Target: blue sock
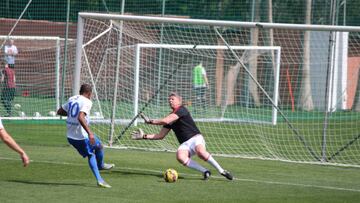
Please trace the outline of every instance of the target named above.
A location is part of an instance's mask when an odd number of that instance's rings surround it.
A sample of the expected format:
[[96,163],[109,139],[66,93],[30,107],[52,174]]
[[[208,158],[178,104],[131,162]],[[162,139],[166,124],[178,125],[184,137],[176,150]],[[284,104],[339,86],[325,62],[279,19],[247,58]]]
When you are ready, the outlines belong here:
[[103,166],[103,162],[104,152],[103,148],[98,148],[100,149],[95,149],[95,152],[97,163],[98,168],[101,169]]
[[100,174],[97,164],[96,158],[94,154],[90,154],[92,155],[88,156],[88,162],[91,170],[96,178],[98,182],[104,182],[104,181],[100,175]]

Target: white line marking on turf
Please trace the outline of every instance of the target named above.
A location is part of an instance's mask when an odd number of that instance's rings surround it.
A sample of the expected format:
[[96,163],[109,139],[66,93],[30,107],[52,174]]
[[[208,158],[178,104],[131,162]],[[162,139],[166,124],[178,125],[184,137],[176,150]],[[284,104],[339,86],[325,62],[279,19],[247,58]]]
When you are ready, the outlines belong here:
[[[282,182],[274,181],[260,180],[250,179],[238,178],[234,178],[234,180],[239,181],[270,184],[277,185],[295,186],[298,187],[316,188],[321,189],[334,190],[343,191],[360,192],[360,189],[344,188],[340,187],[326,186],[319,185],[303,184],[296,183]],[[65,162],[44,161],[37,161],[31,160],[31,162],[41,163],[54,164],[68,165],[79,166],[87,166],[87,164],[80,164]],[[127,170],[138,171],[143,171],[162,174],[162,171],[157,170],[145,169],[136,168],[124,167],[120,167],[116,166],[117,169]],[[0,157],[0,160],[14,160],[19,161],[20,159],[4,157]],[[178,173],[181,175],[191,176],[194,177],[198,177],[199,175],[184,173]],[[211,176],[211,178],[221,179],[225,178],[221,176]]]
[[251,179],[233,178],[240,181],[254,182],[259,183],[273,184],[282,185],[292,186],[307,187],[323,189],[335,190],[346,191],[360,192],[360,189],[345,188],[329,186],[316,185],[304,184],[295,183],[279,182],[275,181],[257,180]]

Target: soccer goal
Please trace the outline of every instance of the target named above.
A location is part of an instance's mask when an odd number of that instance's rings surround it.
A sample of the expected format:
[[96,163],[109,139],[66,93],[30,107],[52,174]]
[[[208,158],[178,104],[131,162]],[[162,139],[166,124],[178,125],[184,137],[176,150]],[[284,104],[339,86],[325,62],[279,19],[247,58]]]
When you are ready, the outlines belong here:
[[[347,86],[346,80],[357,83],[357,72],[346,78],[348,71],[354,71],[347,62],[350,57],[360,57],[357,51],[359,27],[351,27],[257,23],[132,16],[111,14],[87,13],[79,13],[76,58],[73,90],[76,94],[81,83],[89,83],[94,87],[93,112],[98,116],[92,120],[92,128],[110,147],[163,151],[175,151],[178,145],[175,136],[171,135],[160,141],[132,141],[129,135],[136,128],[143,128],[146,133],[157,133],[161,127],[145,125],[138,116],[141,111],[151,118],[162,118],[171,111],[167,103],[167,95],[174,90],[183,96],[183,104],[188,108],[206,138],[208,150],[216,155],[251,158],[331,164],[360,165],[360,158],[357,154],[359,128],[356,123],[360,120],[358,112],[345,111],[344,99],[351,100],[348,95],[355,86]],[[204,67],[209,83],[203,90],[200,98],[194,84],[194,67],[200,65]]]
[[[136,117],[144,97],[141,95],[145,95],[145,100],[149,101],[151,97],[150,92],[142,91],[150,88],[152,89],[161,88],[168,92],[175,91],[179,91],[184,99],[185,105],[193,111],[193,115],[196,121],[203,122],[261,122],[276,125],[277,115],[277,109],[272,106],[272,111],[268,111],[266,115],[262,118],[249,116],[244,113],[231,114],[231,108],[227,108],[231,99],[234,94],[234,88],[239,80],[244,80],[247,78],[237,78],[240,67],[236,64],[228,70],[224,78],[223,88],[221,102],[221,108],[216,108],[214,98],[215,92],[211,92],[211,88],[215,88],[215,84],[209,85],[204,91],[204,98],[196,98],[193,81],[193,68],[201,63],[205,66],[208,71],[207,76],[212,82],[215,77],[216,63],[208,62],[217,58],[211,58],[207,52],[215,52],[221,50],[227,50],[229,47],[218,45],[187,45],[165,44],[137,44],[135,47],[135,67],[134,90],[134,117]],[[268,67],[269,71],[268,77],[274,77],[269,89],[273,90],[272,94],[276,106],[278,102],[278,89],[280,66],[280,47],[254,46],[231,46],[232,49],[242,56],[242,61],[248,63],[256,53],[258,58],[262,57],[264,59],[260,63],[264,68]],[[153,84],[157,85],[153,87],[147,83],[150,81],[140,77],[141,67],[141,58],[145,57],[148,52],[161,53],[163,58],[158,63],[166,62],[169,68],[174,67],[178,68],[174,76],[179,83],[172,86],[162,87],[162,82],[160,78]],[[187,62],[184,63],[180,62],[171,63],[171,57],[176,54],[178,58],[186,58]],[[270,58],[272,53],[275,54],[275,67],[273,67]],[[151,114],[157,117],[163,116],[154,112]],[[156,103],[160,104],[159,97],[156,97]],[[157,70],[153,73],[159,72],[162,70]],[[192,51],[194,55],[189,55]],[[206,96],[206,91],[210,92]],[[159,63],[158,67],[161,68]]]
[[[19,53],[16,56],[15,64],[16,90],[15,97],[12,103],[12,112],[10,117],[4,117],[3,119],[21,120],[36,119],[59,119],[55,115],[56,110],[60,105],[60,88],[61,76],[60,71],[61,49],[64,40],[58,37],[34,36],[0,36],[0,40],[2,44],[6,45],[6,40],[14,40],[14,43],[17,48]],[[0,115],[5,116],[6,112],[2,105],[0,105]],[[2,58],[4,58],[3,52],[1,52]]]

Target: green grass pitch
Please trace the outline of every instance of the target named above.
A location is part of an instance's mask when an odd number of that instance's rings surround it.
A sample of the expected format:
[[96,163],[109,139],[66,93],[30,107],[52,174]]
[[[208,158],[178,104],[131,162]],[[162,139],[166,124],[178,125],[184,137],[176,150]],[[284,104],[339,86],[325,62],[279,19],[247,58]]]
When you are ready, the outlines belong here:
[[[105,161],[117,164],[112,172],[102,172],[102,176],[113,187],[109,189],[98,188],[85,159],[81,158],[74,149],[67,144],[64,125],[54,124],[50,125],[28,124],[5,124],[7,129],[19,143],[28,153],[32,161],[28,168],[23,168],[17,154],[2,143],[0,145],[0,202],[140,202],[278,202],[358,202],[360,195],[360,172],[358,168],[289,163],[274,161],[216,157],[223,167],[231,171],[235,177],[235,181],[228,181],[217,173],[211,166],[197,159],[200,163],[210,168],[213,174],[212,179],[203,182],[201,174],[177,163],[174,153],[105,149]],[[180,174],[179,180],[175,183],[166,183],[162,178],[162,172],[168,168],[175,168]],[[52,133],[39,135],[39,130]]]

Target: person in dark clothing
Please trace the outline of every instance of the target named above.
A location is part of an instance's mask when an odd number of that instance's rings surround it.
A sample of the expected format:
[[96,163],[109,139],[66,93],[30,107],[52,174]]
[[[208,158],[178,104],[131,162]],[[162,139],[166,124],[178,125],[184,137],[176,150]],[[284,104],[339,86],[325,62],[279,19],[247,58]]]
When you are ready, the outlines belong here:
[[2,72],[1,79],[3,87],[2,89],[1,100],[3,104],[7,114],[7,116],[11,116],[12,110],[12,102],[14,98],[16,89],[16,83],[15,72],[12,68],[11,69],[7,63],[5,66],[5,67]]
[[132,139],[144,139],[157,140],[162,139],[172,130],[173,130],[180,144],[177,150],[177,160],[182,164],[187,167],[194,169],[203,173],[204,180],[208,180],[211,174],[210,171],[199,164],[195,161],[190,158],[196,154],[201,159],[207,162],[213,166],[222,175],[228,179],[232,181],[233,177],[230,172],[224,170],[206,149],[205,142],[204,138],[200,131],[196,125],[191,115],[187,109],[182,105],[182,98],[178,94],[173,92],[169,95],[168,100],[170,106],[172,111],[169,115],[161,119],[150,120],[145,115],[141,115],[147,124],[156,125],[162,125],[162,128],[158,134],[145,134],[140,128],[132,133]]

